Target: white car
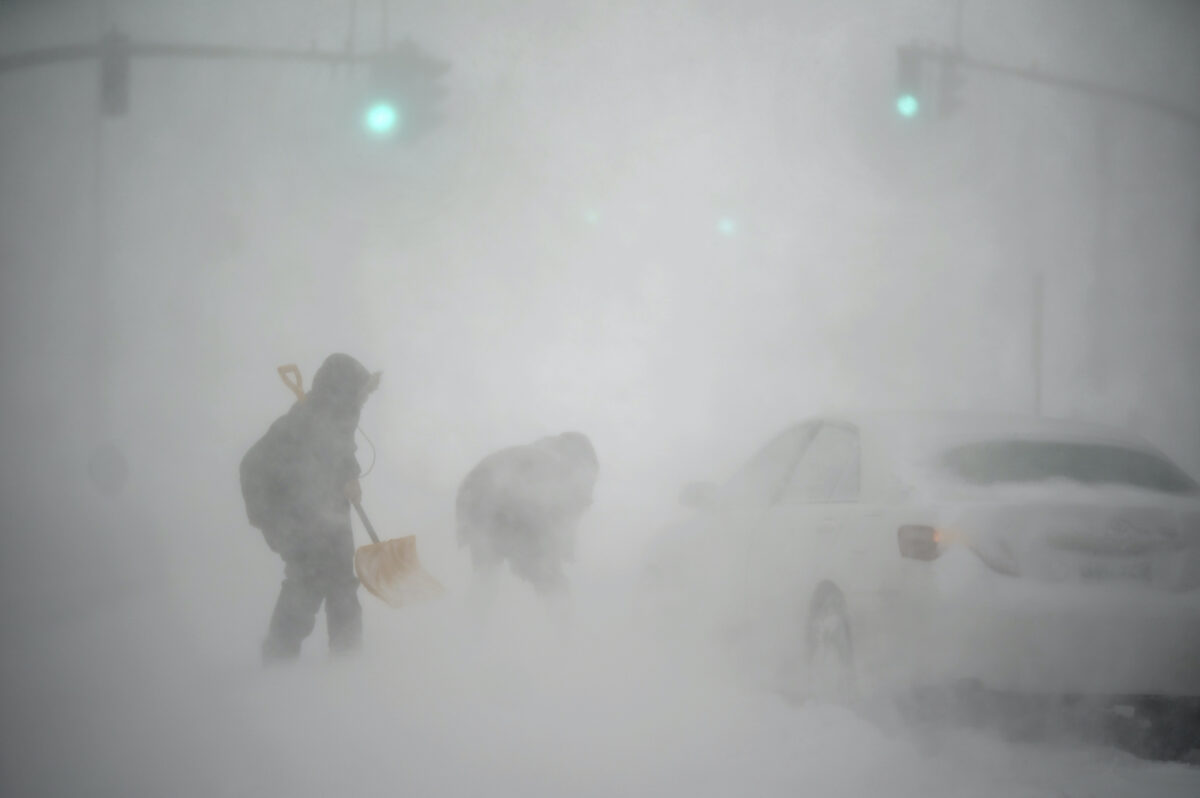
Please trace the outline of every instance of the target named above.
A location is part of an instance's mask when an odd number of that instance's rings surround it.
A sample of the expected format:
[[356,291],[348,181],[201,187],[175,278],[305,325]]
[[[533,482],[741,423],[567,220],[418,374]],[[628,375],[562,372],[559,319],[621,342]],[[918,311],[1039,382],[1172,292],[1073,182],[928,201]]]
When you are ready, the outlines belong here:
[[673,529],[652,560],[658,582],[682,590],[680,606],[721,614],[725,629],[738,629],[738,646],[777,673],[820,675],[825,688],[908,686],[964,679],[998,690],[1043,694],[1200,697],[1200,489],[1192,478],[1144,441],[1114,429],[1066,421],[946,415],[864,415],[810,419],[780,432],[723,486],[697,482],[685,488],[680,500],[698,513]]

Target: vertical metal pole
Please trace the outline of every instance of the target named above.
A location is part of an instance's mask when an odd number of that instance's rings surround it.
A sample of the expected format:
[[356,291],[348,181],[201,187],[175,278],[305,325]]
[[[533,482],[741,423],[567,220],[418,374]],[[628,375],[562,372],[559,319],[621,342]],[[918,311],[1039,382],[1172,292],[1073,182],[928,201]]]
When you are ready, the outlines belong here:
[[1033,282],[1032,333],[1032,365],[1034,393],[1034,414],[1040,417],[1043,413],[1044,337],[1045,281],[1045,273],[1039,270],[1035,273]]
[[956,0],[955,5],[954,38],[954,46],[955,52],[963,53],[963,23],[965,0]]
[[82,315],[86,320],[80,334],[85,336],[84,350],[87,361],[84,365],[85,372],[89,377],[90,403],[95,413],[93,433],[99,440],[109,440],[113,430],[111,386],[115,328],[115,315],[112,306],[110,246],[105,135],[105,119],[98,94],[93,113],[92,135],[93,165],[91,192],[92,217],[91,256],[91,279],[87,281],[90,290],[85,300],[91,303],[91,311]]
[[[115,364],[116,312],[114,303],[111,245],[107,152],[105,131],[106,121],[98,84],[92,120],[93,172],[91,190],[92,220],[92,236],[91,279],[87,281],[90,293],[84,300],[90,303],[90,311],[82,314],[85,321],[80,332],[85,338],[83,349],[86,359],[83,369],[88,378],[88,404],[92,409],[88,422],[93,439],[106,442],[113,437],[115,421],[114,415],[115,405],[112,393]],[[97,3],[97,26],[101,38],[109,28],[111,13],[108,0]],[[97,78],[101,68],[97,63]]]
[[1116,337],[1112,333],[1114,298],[1107,251],[1111,241],[1108,231],[1111,221],[1111,171],[1109,159],[1110,133],[1103,110],[1098,110],[1095,140],[1095,225],[1093,234],[1091,260],[1093,272],[1087,299],[1088,336],[1087,349],[1091,377],[1095,388],[1105,389],[1110,378],[1111,354],[1109,350]]

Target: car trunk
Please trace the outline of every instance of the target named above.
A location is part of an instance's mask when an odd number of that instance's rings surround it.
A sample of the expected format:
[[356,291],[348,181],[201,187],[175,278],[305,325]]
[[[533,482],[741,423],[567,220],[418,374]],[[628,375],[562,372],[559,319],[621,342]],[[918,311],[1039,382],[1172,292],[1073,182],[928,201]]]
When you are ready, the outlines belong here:
[[[1200,588],[1200,511],[1194,503],[1171,497],[1143,496],[1113,496],[1102,490],[1078,489],[1065,496],[1045,495],[1035,496],[1004,489],[988,503],[964,503],[948,514],[947,527],[993,569],[1010,575],[1045,582],[1070,582],[1136,584],[1171,591]],[[1086,498],[1078,493],[1095,493]]]

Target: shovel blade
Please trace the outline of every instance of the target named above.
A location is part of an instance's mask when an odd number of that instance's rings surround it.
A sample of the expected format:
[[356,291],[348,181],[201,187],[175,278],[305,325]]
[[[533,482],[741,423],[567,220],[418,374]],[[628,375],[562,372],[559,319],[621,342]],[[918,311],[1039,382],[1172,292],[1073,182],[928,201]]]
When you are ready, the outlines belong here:
[[355,571],[360,581],[366,589],[391,606],[400,607],[437,598],[445,593],[445,588],[421,566],[417,555],[415,535],[365,545],[357,549],[354,558]]

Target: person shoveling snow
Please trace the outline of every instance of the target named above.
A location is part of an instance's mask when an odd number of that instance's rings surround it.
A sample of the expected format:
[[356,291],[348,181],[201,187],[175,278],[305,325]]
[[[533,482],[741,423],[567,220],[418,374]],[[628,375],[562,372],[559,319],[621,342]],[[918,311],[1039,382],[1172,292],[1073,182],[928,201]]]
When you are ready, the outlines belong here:
[[[239,470],[249,523],[261,530],[269,547],[285,561],[285,576],[262,649],[263,662],[296,659],[304,639],[314,630],[316,612],[325,604],[330,649],[336,653],[357,650],[362,638],[361,608],[356,593],[360,578],[370,591],[394,606],[439,594],[442,587],[418,566],[413,537],[379,542],[363,511],[354,437],[363,405],[379,383],[381,372],[372,373],[350,355],[333,354],[317,369],[311,391],[305,395],[296,367],[281,367],[280,374],[296,394],[298,400],[244,456]],[[349,510],[352,503],[374,541],[355,552]]]

